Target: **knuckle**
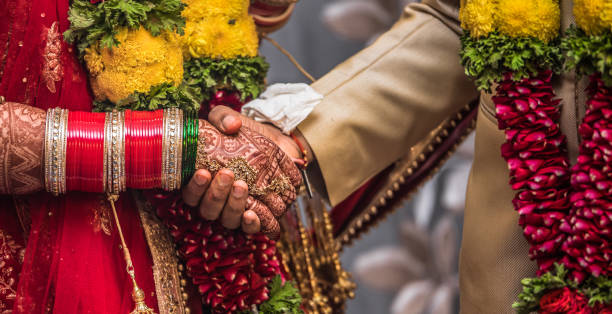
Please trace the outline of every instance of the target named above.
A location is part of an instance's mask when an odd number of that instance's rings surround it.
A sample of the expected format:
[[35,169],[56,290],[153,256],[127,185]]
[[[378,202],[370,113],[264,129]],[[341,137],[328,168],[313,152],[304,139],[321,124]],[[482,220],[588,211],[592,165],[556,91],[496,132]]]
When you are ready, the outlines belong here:
[[210,201],[214,203],[218,203],[226,201],[227,195],[223,190],[215,189],[210,194]]

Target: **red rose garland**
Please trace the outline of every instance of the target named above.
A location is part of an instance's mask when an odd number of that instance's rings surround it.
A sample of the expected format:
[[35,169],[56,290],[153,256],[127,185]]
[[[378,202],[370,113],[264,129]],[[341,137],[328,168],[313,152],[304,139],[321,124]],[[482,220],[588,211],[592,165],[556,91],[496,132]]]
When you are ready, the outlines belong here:
[[571,199],[573,206],[570,213],[569,219],[562,224],[561,229],[569,235],[563,244],[563,251],[567,254],[560,260],[570,272],[570,279],[581,282],[589,275],[596,277],[610,275],[612,268],[611,260],[612,250],[610,246],[612,211],[612,90],[604,84],[599,75],[592,75],[587,90],[590,97],[588,101],[585,116],[579,130],[582,140],[577,164],[573,167],[571,180],[572,188],[572,194]]
[[[605,2],[578,1],[574,3],[575,13],[582,14],[576,21],[598,24],[587,28],[591,33],[571,27],[565,38],[558,38],[560,11],[558,0],[542,0],[511,2],[496,2],[465,0],[462,4],[460,16],[465,33],[462,37],[461,60],[467,75],[473,77],[478,88],[490,93],[492,85],[497,84],[494,100],[499,128],[505,132],[506,140],[502,147],[502,156],[508,162],[511,188],[517,191],[512,203],[520,215],[519,223],[530,246],[529,257],[538,263],[537,277],[522,279],[523,290],[513,307],[520,313],[609,313],[612,300],[611,262],[612,178],[612,88],[612,60],[611,55],[612,23],[604,27],[598,23],[604,20],[589,15],[604,11],[592,9]],[[565,138],[559,127],[559,100],[555,99],[551,81],[552,73],[560,73],[566,60],[568,67],[576,67],[578,74],[591,75],[586,115],[579,128],[582,140],[577,164],[570,171]],[[516,14],[524,11],[539,11],[526,16],[522,23],[514,23]]]
[[540,313],[545,314],[567,313],[584,314],[589,314],[593,312],[591,308],[588,307],[587,302],[588,301],[585,296],[568,287],[564,287],[559,289],[553,290],[543,296],[540,300]]
[[281,273],[280,263],[276,256],[276,243],[263,234],[248,235],[239,230],[230,230],[225,228],[218,222],[199,219],[192,209],[183,204],[181,197],[175,193],[155,193],[151,192],[146,195],[156,209],[158,216],[162,218],[168,227],[177,245],[179,253],[186,263],[187,273],[203,298],[203,303],[211,307],[214,313],[233,313],[251,309],[251,305],[260,305],[269,298],[268,284],[275,277]]
[[540,274],[549,271],[561,255],[560,248],[565,239],[565,234],[558,229],[569,211],[569,170],[565,136],[561,133],[559,125],[559,106],[560,100],[555,98],[551,83],[552,71],[545,71],[534,77],[515,82],[510,74],[505,75],[503,81],[497,86],[497,95],[493,97],[499,128],[505,131],[506,141],[501,148],[503,158],[507,161],[510,173],[510,184],[513,189],[518,191],[513,201],[513,205],[520,215],[519,224],[523,229],[524,234],[531,246],[529,251],[530,257],[538,262]]

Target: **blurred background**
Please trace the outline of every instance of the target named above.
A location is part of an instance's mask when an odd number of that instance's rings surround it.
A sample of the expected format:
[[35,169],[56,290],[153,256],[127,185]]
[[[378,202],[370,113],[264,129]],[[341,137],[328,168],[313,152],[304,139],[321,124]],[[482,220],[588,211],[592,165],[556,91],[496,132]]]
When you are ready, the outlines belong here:
[[[355,299],[348,302],[347,313],[354,314],[389,313],[398,314],[433,313],[437,314],[458,313],[458,287],[457,268],[466,186],[473,153],[473,137],[469,138],[438,173],[435,177],[422,187],[419,193],[366,235],[342,252],[343,266],[352,273],[358,286]],[[289,51],[309,73],[318,78],[349,57],[371,43],[397,20],[405,3],[419,1],[395,0],[300,0],[289,23],[271,37]],[[287,57],[269,43],[264,41],[261,49],[271,66],[268,78],[268,83],[291,82],[309,82],[290,62]]]

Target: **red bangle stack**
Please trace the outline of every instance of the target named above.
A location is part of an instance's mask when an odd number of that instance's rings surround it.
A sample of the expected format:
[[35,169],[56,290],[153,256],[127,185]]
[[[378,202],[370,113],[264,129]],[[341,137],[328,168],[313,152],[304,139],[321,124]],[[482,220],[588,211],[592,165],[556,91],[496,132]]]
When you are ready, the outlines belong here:
[[127,180],[127,186],[131,188],[144,189],[158,188],[161,186],[162,158],[163,114],[163,110],[150,112],[144,111],[131,111],[127,110],[125,114],[125,168]]
[[104,135],[105,113],[74,112],[69,112],[68,117],[66,152],[66,187],[68,191],[80,191],[101,193],[104,192],[104,166],[103,162],[104,150]]

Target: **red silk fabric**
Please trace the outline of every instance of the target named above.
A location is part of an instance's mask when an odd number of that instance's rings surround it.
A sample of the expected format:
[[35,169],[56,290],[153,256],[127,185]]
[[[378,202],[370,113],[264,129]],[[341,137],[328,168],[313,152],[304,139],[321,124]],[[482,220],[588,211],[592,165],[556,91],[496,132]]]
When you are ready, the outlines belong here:
[[[98,194],[72,193],[63,197],[53,197],[45,192],[29,196],[30,205],[27,210],[31,218],[31,230],[28,237],[26,251],[17,285],[16,298],[4,300],[0,302],[14,302],[14,313],[37,313],[48,312],[66,314],[89,313],[129,313],[133,307],[131,296],[131,284],[127,277],[116,229],[104,201]],[[76,58],[74,48],[63,41],[62,35],[69,25],[67,18],[69,0],[1,0],[0,5],[0,94],[10,101],[23,103],[45,109],[58,106],[72,110],[91,111],[92,98],[88,85],[86,73]],[[151,259],[135,205],[129,195],[122,195],[117,205],[119,216],[135,266],[139,285],[147,294],[147,304],[157,310]],[[0,213],[13,219],[0,219],[0,230],[11,230],[20,225],[11,202],[1,202]]]

